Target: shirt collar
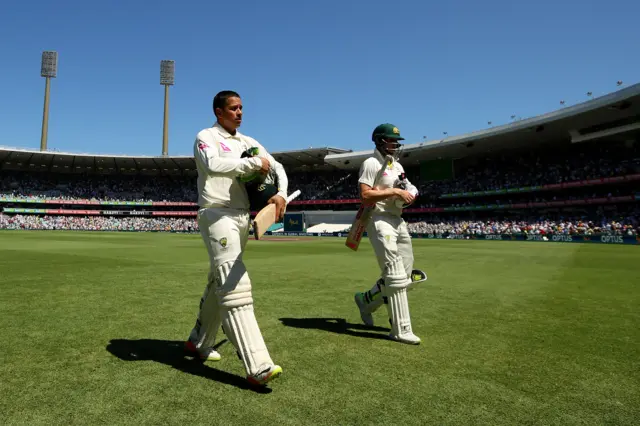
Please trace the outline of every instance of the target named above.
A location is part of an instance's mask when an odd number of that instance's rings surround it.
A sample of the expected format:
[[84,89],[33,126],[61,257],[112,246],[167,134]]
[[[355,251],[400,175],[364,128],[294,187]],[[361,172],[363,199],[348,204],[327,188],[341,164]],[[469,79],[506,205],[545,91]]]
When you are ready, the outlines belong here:
[[235,135],[232,135],[217,122],[216,122],[213,127],[224,139],[234,138],[239,140],[241,135],[241,134],[237,129]]
[[[374,148],[374,157],[382,164],[384,163],[385,159],[383,155],[381,153],[377,148]],[[391,166],[395,161],[395,160],[392,156],[392,160],[390,164]]]

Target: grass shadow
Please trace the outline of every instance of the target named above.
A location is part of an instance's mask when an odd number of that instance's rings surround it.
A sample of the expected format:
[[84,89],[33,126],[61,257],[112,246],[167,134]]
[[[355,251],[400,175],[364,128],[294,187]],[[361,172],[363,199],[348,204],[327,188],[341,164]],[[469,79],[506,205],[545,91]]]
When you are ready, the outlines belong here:
[[370,331],[383,331],[388,333],[390,329],[382,327],[373,326],[369,326],[362,324],[357,324],[349,323],[343,318],[279,318],[283,325],[290,327],[306,329],[314,329],[365,338],[384,339],[386,340],[389,336],[376,333]]
[[[178,341],[147,339],[130,340],[126,339],[112,339],[105,349],[123,361],[153,361],[167,365],[180,371],[246,390],[250,390],[260,393],[271,393],[271,389],[267,387],[259,387],[253,386],[242,377],[210,367],[200,360],[191,358],[184,353],[184,341]],[[220,346],[224,342],[220,342],[216,347]]]

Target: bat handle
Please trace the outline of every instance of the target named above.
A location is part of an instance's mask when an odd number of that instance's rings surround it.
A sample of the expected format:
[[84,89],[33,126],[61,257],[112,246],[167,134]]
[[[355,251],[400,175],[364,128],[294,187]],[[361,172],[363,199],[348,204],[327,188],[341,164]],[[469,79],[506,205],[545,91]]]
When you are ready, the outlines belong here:
[[296,191],[289,195],[286,200],[287,202],[288,203],[295,199],[296,197],[300,195],[301,191],[300,190],[296,190]]

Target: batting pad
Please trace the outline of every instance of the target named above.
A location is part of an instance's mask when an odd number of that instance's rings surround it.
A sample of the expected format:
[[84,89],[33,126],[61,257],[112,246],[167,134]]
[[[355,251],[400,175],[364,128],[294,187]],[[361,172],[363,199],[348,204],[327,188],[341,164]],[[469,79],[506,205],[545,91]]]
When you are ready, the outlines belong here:
[[255,375],[266,367],[274,364],[269,354],[262,336],[254,314],[253,305],[247,305],[228,310],[223,308],[223,325],[229,338],[239,352],[245,366],[246,371],[248,375]]
[[387,264],[387,268],[385,268],[385,284],[383,287],[383,293],[387,300],[387,308],[391,324],[392,334],[396,336],[409,335],[413,334],[412,332],[407,293],[407,289],[411,282],[407,275],[401,258],[397,258]]
[[220,266],[218,270],[221,284],[216,291],[221,309],[222,324],[229,339],[241,356],[248,375],[253,375],[264,369],[265,365],[274,365],[262,336],[254,313],[250,279],[242,260],[237,260],[233,262],[228,262]]
[[427,281],[427,274],[421,270],[415,269],[413,269],[410,277],[411,281],[407,289],[409,291],[415,288],[417,284],[422,282]]
[[[384,279],[380,278],[373,286],[371,289],[363,293],[363,299],[369,312],[374,313],[384,302],[381,294],[384,284]],[[410,291],[416,288],[417,284],[427,280],[427,274],[420,270],[414,269],[411,274],[411,281],[407,287],[407,291]]]
[[216,273],[209,273],[209,282],[200,301],[200,307],[198,317],[195,325],[190,334],[189,339],[198,349],[203,348],[208,348],[214,346],[217,333],[221,323],[221,319],[219,309],[218,302],[213,290],[217,283]]
[[229,308],[242,306],[253,303],[251,288],[251,282],[249,278],[248,273],[244,264],[239,258],[234,261],[226,262],[219,266],[218,271],[218,283],[216,291],[220,305]]

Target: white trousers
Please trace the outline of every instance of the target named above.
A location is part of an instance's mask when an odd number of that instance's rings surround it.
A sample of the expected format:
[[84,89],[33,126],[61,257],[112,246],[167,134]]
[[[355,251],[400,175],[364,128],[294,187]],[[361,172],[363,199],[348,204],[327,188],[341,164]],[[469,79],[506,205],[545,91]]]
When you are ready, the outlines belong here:
[[215,271],[221,264],[235,260],[239,257],[241,257],[249,237],[250,218],[249,213],[241,210],[226,208],[203,208],[198,211],[198,223],[203,240],[209,254],[211,265],[211,270]]
[[413,268],[414,259],[411,239],[406,224],[402,218],[397,216],[382,214],[374,214],[369,221],[367,228],[367,234],[375,253],[383,277],[387,265],[395,263],[399,256],[402,260],[403,265],[408,277],[409,277]]
[[196,323],[189,338],[199,349],[214,346],[216,336],[221,323],[220,308],[215,293],[217,287],[218,269],[222,264],[242,259],[242,255],[249,237],[249,223],[250,217],[248,213],[240,210],[225,208],[203,208],[198,211],[197,219],[202,239],[209,255],[210,265],[207,285],[200,301],[200,308]]
[[212,347],[218,330],[223,324],[225,333],[243,362],[248,376],[259,375],[270,369],[273,363],[263,338],[254,313],[251,281],[242,258],[249,234],[249,216],[247,212],[223,208],[209,209],[198,211],[198,221],[203,239],[210,257],[209,282],[201,300],[200,310],[196,324],[189,337],[198,349]]

